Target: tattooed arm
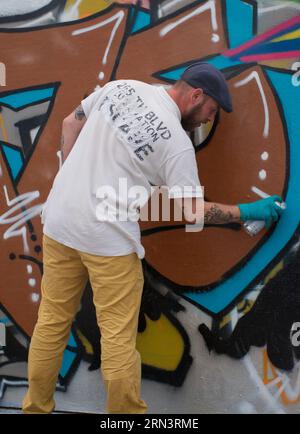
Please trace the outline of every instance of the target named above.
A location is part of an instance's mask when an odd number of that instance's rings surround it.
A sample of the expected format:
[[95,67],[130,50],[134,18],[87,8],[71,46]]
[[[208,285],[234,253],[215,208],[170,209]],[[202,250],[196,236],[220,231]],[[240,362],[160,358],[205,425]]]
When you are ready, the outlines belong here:
[[61,151],[62,163],[64,163],[74,144],[80,132],[86,121],[86,117],[81,105],[79,105],[74,112],[73,112],[63,120],[62,132],[61,143]]
[[204,224],[223,224],[240,221],[240,211],[238,207],[234,205],[227,205],[209,202],[204,202]]
[[240,211],[238,206],[232,205],[227,205],[211,202],[204,202],[200,199],[193,198],[191,199],[184,199],[184,205],[183,210],[185,221],[191,224],[193,224],[200,220],[204,218],[204,224],[224,224],[232,222],[240,222]]

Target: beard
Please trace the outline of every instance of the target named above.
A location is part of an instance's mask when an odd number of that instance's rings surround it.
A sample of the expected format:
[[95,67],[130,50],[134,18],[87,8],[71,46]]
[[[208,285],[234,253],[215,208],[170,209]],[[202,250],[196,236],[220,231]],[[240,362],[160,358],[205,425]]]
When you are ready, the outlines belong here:
[[183,116],[181,120],[181,124],[184,130],[188,132],[192,132],[195,128],[200,127],[201,123],[199,120],[199,111],[203,106],[205,102],[205,100],[204,100],[196,106],[191,109],[189,113],[185,114],[185,116]]

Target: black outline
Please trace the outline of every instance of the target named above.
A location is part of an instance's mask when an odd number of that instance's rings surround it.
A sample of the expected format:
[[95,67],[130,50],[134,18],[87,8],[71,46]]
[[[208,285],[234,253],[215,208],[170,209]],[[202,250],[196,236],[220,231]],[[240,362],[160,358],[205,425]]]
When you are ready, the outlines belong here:
[[257,35],[258,21],[258,5],[256,0],[242,0],[243,2],[248,4],[252,6],[252,12],[253,16],[252,21],[252,31],[253,35]]
[[[288,133],[286,118],[284,114],[282,103],[275,88],[273,84],[265,72],[269,70],[282,73],[283,71],[278,68],[274,68],[262,65],[261,67],[264,77],[268,84],[271,90],[273,96],[275,100],[282,124],[284,137],[285,139],[286,147],[285,152],[286,150],[286,173],[284,187],[283,192],[283,196],[286,197],[286,195],[290,178],[290,139]],[[286,71],[285,69],[285,73],[292,76],[294,71]]]
[[160,0],[151,0],[149,1],[150,5],[151,22],[154,26],[158,19],[158,12],[159,6],[161,2]]
[[[185,228],[185,224],[179,224],[177,225],[156,226],[148,229],[141,230],[141,234],[144,238],[145,237],[161,232],[166,232],[172,230],[182,229]],[[241,230],[242,226],[240,223],[229,223],[227,224],[221,225],[213,224],[209,224],[205,225],[206,228],[211,227],[213,227],[219,229],[228,229],[232,230],[237,231]],[[206,198],[205,199],[206,201],[210,201]]]
[[229,29],[227,19],[227,7],[226,0],[220,0],[221,2],[221,13],[223,26],[225,38],[225,42],[228,50],[230,47],[229,33]]
[[221,115],[219,109],[218,112],[217,112],[211,128],[207,136],[201,143],[197,144],[195,144],[195,139],[193,136],[192,141],[193,145],[196,153],[200,151],[205,148],[209,144],[213,137],[216,131],[217,125],[219,124]]
[[[135,18],[136,9],[137,11],[136,5],[125,5],[123,6],[127,6],[128,13],[127,14],[124,31],[120,44],[118,51],[117,51],[115,59],[113,63],[111,74],[109,81],[115,80],[116,78],[116,73],[120,63],[121,58],[127,42],[128,37],[130,36],[130,32],[132,27],[133,22],[134,23],[133,19]],[[134,8],[134,13],[133,17],[130,16],[131,12]]]
[[[28,383],[28,378],[20,377],[16,377],[9,375],[1,375],[0,378],[0,386],[2,386],[2,382],[5,380],[12,381],[23,381],[27,383]],[[3,397],[5,394],[6,390],[10,387],[14,388],[19,387],[27,387],[24,385],[16,384],[10,385],[4,384],[3,389]],[[55,391],[64,392],[68,391],[64,385],[59,385],[58,388],[56,384],[56,388]],[[6,409],[4,408],[12,409],[17,408],[15,409],[21,410],[21,408],[19,407],[6,407],[2,405],[1,404],[0,409]],[[55,413],[59,412],[60,413],[69,413],[71,412],[60,411],[56,411],[55,409]]]
[[43,263],[44,262],[40,261],[34,257],[27,255],[21,254],[17,256],[19,257],[17,258],[22,259],[28,261],[30,261],[34,263],[38,266],[42,277],[43,271]]
[[170,321],[177,331],[181,336],[183,340],[184,346],[184,350],[180,362],[174,371],[169,371],[161,369],[151,366],[142,363],[142,376],[143,378],[160,382],[170,384],[177,387],[181,387],[185,380],[187,374],[193,361],[190,351],[191,347],[190,340],[187,333],[177,318],[167,311],[162,311],[162,314]]
[[29,152],[33,146],[35,146],[36,143],[35,138],[33,142],[32,142],[30,134],[30,131],[38,127],[40,128],[41,127],[47,122],[48,118],[46,118],[46,114],[40,114],[33,116],[33,117],[22,120],[17,121],[15,124],[16,127],[19,128],[19,132],[21,139],[23,149],[23,153],[26,159]]
[[[55,94],[55,93],[61,84],[61,82],[55,81],[57,82],[52,82],[45,84],[40,84],[35,86],[33,85],[26,87],[16,89],[11,89],[6,91],[0,92],[0,106],[4,106],[16,112],[23,110],[25,108],[32,106],[51,100]],[[33,102],[28,103],[16,108],[9,104],[1,101],[2,98],[11,95],[15,95],[22,92],[33,91],[43,89],[49,89],[49,87],[53,87],[53,95],[49,97]]]

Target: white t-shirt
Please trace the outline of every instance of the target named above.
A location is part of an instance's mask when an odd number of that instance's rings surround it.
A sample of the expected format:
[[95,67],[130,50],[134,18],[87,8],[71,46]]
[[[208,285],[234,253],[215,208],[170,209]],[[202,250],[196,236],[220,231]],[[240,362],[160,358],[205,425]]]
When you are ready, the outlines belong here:
[[[143,203],[147,201],[151,193],[151,185],[182,186],[193,186],[190,196],[199,196],[200,185],[194,150],[191,140],[181,126],[181,115],[178,107],[162,86],[154,86],[134,80],[119,80],[110,82],[87,97],[81,103],[87,119],[71,151],[56,177],[42,213],[42,221],[44,225],[44,233],[53,239],[69,247],[92,254],[107,256],[118,256],[136,252],[141,259],[145,253],[142,245],[139,225],[137,221],[100,221],[99,206],[103,199],[99,199],[99,187],[108,186],[119,194],[118,201],[130,207],[135,203],[133,198],[128,197],[128,190],[134,186],[140,186],[148,191]],[[127,191],[119,192],[119,180],[125,178],[127,185]],[[104,200],[116,199],[109,188]]]

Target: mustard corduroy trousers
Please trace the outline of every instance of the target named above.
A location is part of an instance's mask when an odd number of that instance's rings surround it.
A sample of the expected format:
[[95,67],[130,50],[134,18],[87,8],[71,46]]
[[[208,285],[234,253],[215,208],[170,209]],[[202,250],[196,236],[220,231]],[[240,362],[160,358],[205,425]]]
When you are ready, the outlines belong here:
[[136,348],[137,326],[143,286],[143,275],[141,262],[135,252],[124,256],[99,256],[85,253],[68,247],[44,235],[43,242],[43,256],[44,270],[41,287],[42,296],[37,321],[30,344],[28,363],[28,373],[29,387],[23,401],[23,412],[28,413],[50,413],[55,409],[54,393],[64,351],[68,341],[73,320],[80,307],[80,300],[88,278],[93,290],[93,298],[96,310],[97,320],[101,334],[101,366],[102,376],[107,394],[106,412],[111,413],[146,413],[147,404],[140,398],[141,376],[141,358]]

